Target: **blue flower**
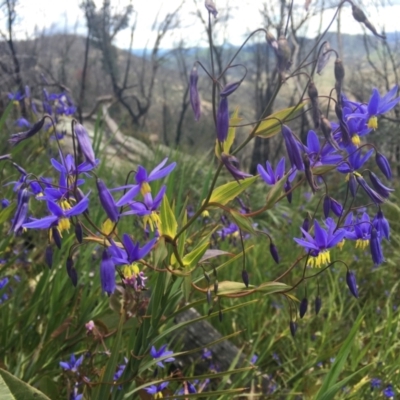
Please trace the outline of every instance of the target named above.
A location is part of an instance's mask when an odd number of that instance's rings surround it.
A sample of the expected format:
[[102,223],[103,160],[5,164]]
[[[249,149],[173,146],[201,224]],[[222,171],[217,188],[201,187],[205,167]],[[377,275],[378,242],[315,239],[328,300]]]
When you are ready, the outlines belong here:
[[153,395],[155,399],[160,398],[162,398],[162,396],[161,392],[168,386],[169,382],[163,382],[157,385],[152,385],[145,389],[148,394]]
[[313,130],[309,130],[307,137],[307,146],[301,144],[301,148],[306,152],[309,157],[312,167],[324,165],[334,165],[340,162],[343,158],[342,156],[337,154],[333,154],[336,150],[326,141],[322,149],[317,134]]
[[158,351],[153,345],[150,351],[150,355],[155,359],[167,357],[167,358],[157,362],[157,365],[162,368],[164,368],[164,366],[163,362],[165,362],[169,363],[174,361],[176,359],[173,357],[168,357],[173,354],[173,351],[170,351],[166,350],[167,346],[168,345],[163,345]]
[[386,388],[383,391],[384,396],[388,398],[391,398],[395,396],[395,391],[394,393],[393,386],[390,384],[388,384]]
[[285,174],[285,158],[283,157],[278,163],[276,167],[275,172],[268,160],[266,163],[266,169],[264,169],[262,165],[258,163],[257,170],[258,172],[265,182],[269,185],[273,185],[279,181]]
[[70,371],[74,373],[77,373],[78,369],[82,363],[84,358],[84,356],[83,355],[77,359],[76,358],[74,354],[71,354],[69,362],[65,362],[63,361],[59,362],[60,367],[61,367],[66,371]]
[[371,381],[371,390],[375,389],[379,389],[381,387],[381,383],[382,383],[381,379],[376,378],[372,378]]
[[317,268],[330,263],[330,254],[329,249],[335,246],[344,239],[347,230],[340,228],[336,230],[336,224],[331,218],[327,218],[326,222],[327,230],[324,230],[317,221],[314,221],[314,239],[308,232],[301,228],[304,238],[293,238],[297,243],[305,248],[305,250],[309,252],[309,256],[307,264],[312,267],[317,267]]
[[399,90],[396,84],[387,94],[382,97],[380,95],[378,89],[374,88],[372,94],[368,103],[367,108],[365,113],[353,113],[349,118],[357,117],[362,118],[366,121],[368,128],[377,129],[378,125],[377,117],[393,109],[400,100],[400,97],[394,98]]

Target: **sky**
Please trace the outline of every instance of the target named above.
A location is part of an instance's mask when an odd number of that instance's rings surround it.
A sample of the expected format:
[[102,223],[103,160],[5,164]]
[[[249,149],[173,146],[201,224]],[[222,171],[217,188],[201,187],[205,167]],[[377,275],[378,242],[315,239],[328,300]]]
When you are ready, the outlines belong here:
[[[16,32],[16,37],[20,39],[34,36],[35,33],[44,32],[48,34],[58,32],[74,32],[84,35],[86,31],[84,15],[79,6],[82,0],[18,0]],[[262,20],[260,14],[262,0],[214,0],[219,13],[217,18],[223,19],[229,11],[230,18],[226,36],[231,44],[238,45],[242,43],[248,32],[262,26]],[[161,21],[167,13],[174,12],[183,0],[131,0],[138,17],[133,47],[137,49],[142,49],[147,45],[151,46],[155,39],[155,31],[151,29],[157,15]],[[185,40],[188,46],[205,45],[206,36],[202,23],[196,15],[197,7],[201,10],[203,17],[207,19],[207,12],[203,0],[185,0],[179,12],[181,28],[170,33],[166,36],[162,44],[162,48],[173,48],[181,39]],[[385,32],[393,32],[398,30],[398,17],[400,13],[400,0],[394,0],[390,6],[376,10],[373,6],[362,7],[379,31],[385,26]],[[362,26],[352,18],[350,5],[346,4],[342,9],[342,33],[363,34]],[[116,46],[128,49],[130,37],[129,28],[116,36]],[[306,34],[311,37],[315,35],[319,24],[319,17],[313,17]],[[294,4],[299,9],[300,17],[305,14],[304,5],[304,0],[294,0]],[[324,12],[323,26],[326,27],[333,15],[333,11]],[[131,2],[127,0],[112,0],[112,4],[122,8]],[[103,0],[95,0],[96,4],[100,6]],[[4,18],[2,18],[0,28],[4,27]],[[334,23],[331,30],[336,30],[336,23]],[[265,0],[270,2],[274,0]]]

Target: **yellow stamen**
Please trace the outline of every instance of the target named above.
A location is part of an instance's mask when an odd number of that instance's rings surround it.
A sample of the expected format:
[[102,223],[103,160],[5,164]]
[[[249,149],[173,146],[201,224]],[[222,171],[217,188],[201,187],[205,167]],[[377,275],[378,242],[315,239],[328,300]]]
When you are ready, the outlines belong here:
[[58,229],[60,233],[60,234],[64,231],[66,230],[67,232],[70,228],[70,222],[68,218],[61,218],[58,223]]
[[359,135],[355,134],[354,134],[351,139],[353,144],[357,147],[359,147],[361,143],[361,140]]
[[142,196],[144,196],[149,193],[151,192],[151,190],[150,186],[148,182],[144,182],[143,184],[142,182],[141,188],[141,192]]
[[371,116],[373,117],[369,117],[371,118],[369,119],[367,124],[368,128],[377,129],[378,127],[378,120],[376,116]]
[[[103,234],[107,236],[110,235],[113,230],[115,223],[110,220],[111,219],[107,219],[103,222],[102,226],[102,230]],[[115,228],[114,233],[117,233],[117,229],[116,230]]]
[[342,250],[345,243],[345,239],[344,239],[338,243],[337,246],[340,250]]
[[70,204],[67,200],[61,200],[59,203],[59,204],[63,211],[66,211],[71,209],[72,208]]
[[330,252],[327,250],[323,251],[322,251],[316,256],[310,256],[308,260],[307,265],[313,268],[322,268],[320,267],[330,263]]
[[140,272],[139,267],[137,263],[133,263],[129,265],[124,265],[122,268],[122,272],[124,276],[125,279],[130,279],[137,276],[139,273]]
[[145,215],[143,218],[144,226],[149,225],[151,231],[153,232],[155,228],[159,229],[161,225],[161,220],[159,216],[156,212],[152,211],[149,215]]
[[162,392],[158,392],[154,395],[154,399],[162,399],[163,397],[163,396]]
[[357,238],[355,247],[357,248],[361,248],[363,250],[367,248],[369,244],[369,240],[367,239],[358,239]]

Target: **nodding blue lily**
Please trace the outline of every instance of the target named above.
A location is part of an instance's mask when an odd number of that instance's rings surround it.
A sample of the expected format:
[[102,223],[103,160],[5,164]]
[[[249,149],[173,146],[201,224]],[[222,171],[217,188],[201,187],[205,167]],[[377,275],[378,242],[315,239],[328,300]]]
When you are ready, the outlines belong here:
[[327,217],[325,223],[327,230],[323,229],[315,219],[314,224],[314,238],[308,232],[301,228],[304,238],[294,238],[295,241],[309,252],[309,255],[307,263],[308,266],[319,268],[330,263],[330,254],[329,249],[334,247],[343,240],[346,234],[346,230],[342,228],[336,229],[336,224],[333,219]]

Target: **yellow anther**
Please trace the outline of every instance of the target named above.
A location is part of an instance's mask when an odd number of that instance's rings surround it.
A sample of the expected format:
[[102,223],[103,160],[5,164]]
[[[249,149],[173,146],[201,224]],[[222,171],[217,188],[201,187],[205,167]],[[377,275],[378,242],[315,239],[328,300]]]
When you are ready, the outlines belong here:
[[367,239],[358,239],[357,238],[355,247],[357,248],[361,248],[363,250],[367,248],[369,244],[369,240]]
[[[116,224],[109,219],[107,219],[103,222],[102,227],[102,233],[107,236],[111,234],[112,231],[113,233],[114,225]],[[117,229],[116,230],[115,228],[114,233],[117,233]]]
[[201,214],[202,217],[205,218],[209,217],[209,215],[210,215],[208,210],[204,210]]
[[149,193],[151,193],[151,188],[148,182],[144,182],[143,184],[142,182],[141,188],[141,192],[142,196],[144,196]]
[[345,239],[341,240],[343,241],[338,242],[337,247],[341,250],[342,250],[345,243]]
[[307,265],[313,268],[322,268],[320,267],[330,263],[330,251],[326,250],[321,252],[316,256],[310,256],[308,260]]
[[378,120],[376,116],[371,116],[373,117],[369,117],[371,118],[369,119],[367,124],[368,128],[377,129],[378,127]]
[[67,200],[61,200],[59,203],[59,204],[63,211],[66,211],[72,208],[70,204]]
[[152,211],[149,215],[145,215],[143,218],[144,226],[149,225],[151,231],[153,232],[155,228],[159,229],[161,225],[161,220],[159,216],[156,212]]
[[60,233],[61,236],[62,232],[66,230],[67,232],[70,228],[70,222],[68,218],[61,218],[58,223],[58,229]]
[[139,267],[137,263],[133,263],[129,265],[124,265],[122,268],[122,272],[124,276],[125,277],[123,278],[130,279],[139,275],[140,269],[139,271]]
[[357,147],[359,147],[361,143],[361,140],[359,135],[355,134],[354,134],[351,139],[353,144]]

